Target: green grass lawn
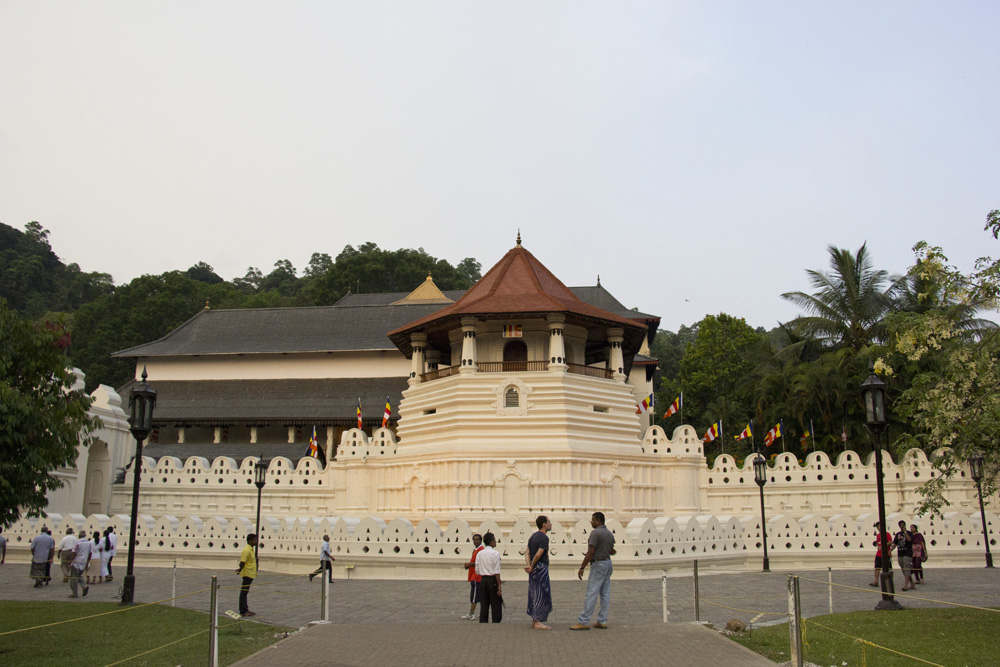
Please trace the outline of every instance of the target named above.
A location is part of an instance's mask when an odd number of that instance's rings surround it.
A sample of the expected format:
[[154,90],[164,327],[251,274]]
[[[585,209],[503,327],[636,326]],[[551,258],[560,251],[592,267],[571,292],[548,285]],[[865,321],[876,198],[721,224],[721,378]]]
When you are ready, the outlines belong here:
[[[999,663],[997,639],[1000,634],[1000,611],[985,611],[961,608],[907,609],[897,611],[863,611],[816,617],[804,620],[804,660],[823,666],[909,666],[922,664],[910,658],[871,646],[868,642],[945,667],[994,665]],[[786,624],[751,630],[732,639],[777,663],[789,660],[789,630]]]
[[[81,667],[113,664],[123,660],[128,667],[149,666],[202,666],[208,663],[208,615],[200,612],[159,605],[123,609],[116,603],[81,603],[0,601],[0,633],[28,628],[110,612],[118,612],[94,618],[7,634],[0,634],[0,665],[66,666],[70,664]],[[226,616],[219,616],[219,665],[229,665],[277,641],[276,634],[291,630],[259,623],[239,622]],[[186,637],[195,636],[167,647],[130,660],[128,658]]]

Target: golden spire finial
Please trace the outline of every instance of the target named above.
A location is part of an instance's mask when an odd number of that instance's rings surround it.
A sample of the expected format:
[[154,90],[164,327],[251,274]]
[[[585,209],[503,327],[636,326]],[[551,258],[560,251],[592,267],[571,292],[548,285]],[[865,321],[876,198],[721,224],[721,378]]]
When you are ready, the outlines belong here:
[[516,246],[520,248],[522,243],[521,239],[520,230],[518,229],[516,241]]
[[206,310],[210,310],[210,306],[209,301],[207,298],[206,300],[204,309]]

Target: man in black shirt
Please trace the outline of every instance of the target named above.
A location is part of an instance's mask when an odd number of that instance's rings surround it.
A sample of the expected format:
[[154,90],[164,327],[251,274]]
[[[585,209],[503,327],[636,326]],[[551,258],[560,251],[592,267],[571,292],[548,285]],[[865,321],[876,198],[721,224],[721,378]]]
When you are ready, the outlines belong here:
[[906,522],[901,520],[898,524],[900,530],[895,534],[893,542],[896,548],[898,562],[903,572],[904,578],[904,584],[901,590],[904,591],[914,588],[912,577],[912,534],[906,530]]
[[551,630],[551,627],[545,624],[552,609],[551,591],[548,566],[549,562],[549,539],[546,534],[552,529],[552,524],[546,516],[542,515],[536,518],[537,531],[529,539],[525,555],[527,565],[524,569],[529,575],[529,582],[527,612],[532,618],[532,629]]

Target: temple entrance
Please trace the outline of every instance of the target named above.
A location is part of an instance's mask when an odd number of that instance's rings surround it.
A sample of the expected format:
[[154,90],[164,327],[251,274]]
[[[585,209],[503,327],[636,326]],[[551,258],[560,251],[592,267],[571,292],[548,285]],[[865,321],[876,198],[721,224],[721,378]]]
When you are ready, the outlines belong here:
[[109,501],[111,464],[107,444],[97,439],[90,448],[85,476],[84,487],[83,511],[86,515],[106,513],[109,506]]
[[504,372],[515,372],[528,370],[527,365],[528,357],[527,346],[523,341],[515,340],[507,343],[504,348],[503,353],[503,366],[502,368]]

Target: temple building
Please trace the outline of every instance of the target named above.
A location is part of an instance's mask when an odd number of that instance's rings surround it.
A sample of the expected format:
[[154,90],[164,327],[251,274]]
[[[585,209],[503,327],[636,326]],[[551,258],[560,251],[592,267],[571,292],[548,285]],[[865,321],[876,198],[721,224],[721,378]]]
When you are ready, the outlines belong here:
[[[501,417],[516,429],[554,417],[553,406],[573,393],[594,393],[585,400],[578,397],[544,433],[567,438],[584,422],[602,422],[589,438],[593,446],[615,446],[621,438],[634,443],[649,422],[647,414],[636,415],[636,408],[651,392],[656,361],[647,355],[660,318],[627,309],[602,286],[567,288],[517,242],[516,246],[468,292],[439,290],[430,277],[410,293],[348,294],[331,307],[205,310],[159,340],[118,352],[113,356],[136,359],[136,378],[145,367],[158,394],[155,429],[145,453],[149,457],[225,456],[240,460],[248,456],[302,458],[314,429],[329,461],[335,458],[344,433],[358,428],[370,436],[381,428],[388,403],[387,426],[400,438],[405,431],[414,445],[440,429],[441,420],[482,418],[479,408],[463,407],[456,414],[421,386],[445,387],[453,405],[468,391],[480,392],[470,374],[481,374],[480,386],[507,373]],[[438,447],[454,447],[463,437],[458,431],[438,439]],[[410,396],[409,427],[399,424],[404,394]],[[525,394],[542,388],[535,381],[545,379],[545,394]],[[118,390],[123,397],[131,390],[131,383]],[[462,380],[433,381],[458,374]],[[440,408],[440,417],[426,414]]]

